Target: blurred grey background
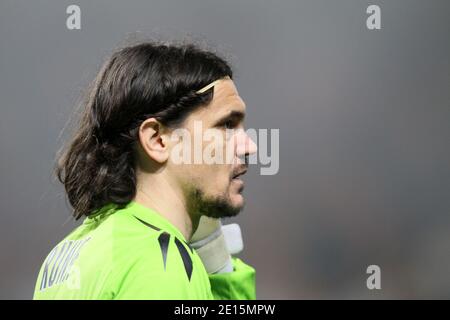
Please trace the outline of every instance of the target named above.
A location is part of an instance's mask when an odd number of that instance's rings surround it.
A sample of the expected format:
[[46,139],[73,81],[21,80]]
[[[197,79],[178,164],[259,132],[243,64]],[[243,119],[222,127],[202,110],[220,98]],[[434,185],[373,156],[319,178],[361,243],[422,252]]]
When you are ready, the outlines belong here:
[[[237,219],[243,230],[246,251],[240,257],[257,269],[257,295],[258,299],[363,298],[450,298],[450,1],[400,0],[393,1],[333,0],[281,1],[243,0],[213,1],[209,0],[45,1],[1,0],[0,5],[0,246],[0,299],[31,299],[39,266],[50,249],[78,224],[71,219],[62,188],[51,175],[55,154],[66,137],[60,135],[82,91],[93,78],[107,55],[132,37],[178,39],[191,35],[206,42],[230,57],[235,69],[237,86],[248,107],[248,128],[280,128],[280,172],[274,176],[260,176],[258,167],[252,167],[246,179],[247,206]],[[66,7],[75,3],[81,7],[81,30],[67,30]],[[371,3],[381,6],[381,30],[368,30],[366,9]],[[381,290],[368,290],[366,268],[373,263],[381,267]]]

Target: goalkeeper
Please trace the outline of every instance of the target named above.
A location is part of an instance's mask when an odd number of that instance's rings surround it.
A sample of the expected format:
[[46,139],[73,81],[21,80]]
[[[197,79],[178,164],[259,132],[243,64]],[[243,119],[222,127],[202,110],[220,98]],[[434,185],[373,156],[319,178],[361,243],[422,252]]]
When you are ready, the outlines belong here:
[[[245,106],[232,80],[232,70],[227,62],[215,54],[191,44],[180,45],[146,42],[116,51],[103,66],[90,88],[82,105],[80,121],[72,139],[60,155],[56,169],[58,178],[64,186],[76,219],[84,218],[83,223],[52,249],[44,261],[38,276],[34,295],[34,299],[255,299],[255,269],[232,255],[242,250],[242,240],[238,225],[221,226],[220,218],[237,216],[244,204],[242,175],[246,173],[248,156],[256,151],[256,146],[243,129]],[[215,156],[226,154],[232,161],[204,161],[203,154]],[[195,143],[208,134],[215,137],[214,146]]]

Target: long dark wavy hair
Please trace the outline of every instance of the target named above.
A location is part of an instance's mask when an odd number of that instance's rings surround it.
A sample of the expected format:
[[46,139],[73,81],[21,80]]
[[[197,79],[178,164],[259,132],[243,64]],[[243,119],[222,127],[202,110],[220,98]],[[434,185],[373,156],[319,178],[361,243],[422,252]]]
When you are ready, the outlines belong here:
[[201,49],[196,44],[165,44],[153,42],[146,42],[124,48],[114,53],[104,64],[89,89],[82,105],[82,112],[75,134],[58,158],[55,170],[58,180],[64,185],[75,219],[90,215],[107,204],[113,203],[120,206],[126,206],[136,195],[136,145],[138,141],[138,130],[141,123],[149,117],[154,117],[164,125],[170,127],[178,126],[192,110],[206,105],[213,99],[213,88],[199,95],[194,92],[216,80],[225,76],[233,77],[231,68],[225,60],[213,52]]

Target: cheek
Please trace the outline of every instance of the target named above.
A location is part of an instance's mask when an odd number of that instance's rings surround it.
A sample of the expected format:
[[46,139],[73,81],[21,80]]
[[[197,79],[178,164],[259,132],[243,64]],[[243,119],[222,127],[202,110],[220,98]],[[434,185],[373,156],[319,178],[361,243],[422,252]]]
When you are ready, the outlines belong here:
[[230,183],[230,174],[231,170],[230,166],[226,165],[206,165],[204,169],[205,174],[207,171],[207,176],[204,177],[204,178],[212,181],[220,186],[227,185]]
[[226,135],[224,134],[216,137],[213,144],[210,145],[203,149],[203,155],[211,156],[212,159],[215,159],[214,163],[205,164],[201,165],[201,173],[204,179],[208,181],[208,184],[213,184],[210,189],[222,192],[226,191],[224,189],[228,188],[230,184],[230,178],[233,166],[234,158],[234,146],[233,139],[225,139]]
[[228,166],[222,165],[204,165],[199,168],[198,184],[204,192],[212,196],[226,193],[230,187],[230,170]]

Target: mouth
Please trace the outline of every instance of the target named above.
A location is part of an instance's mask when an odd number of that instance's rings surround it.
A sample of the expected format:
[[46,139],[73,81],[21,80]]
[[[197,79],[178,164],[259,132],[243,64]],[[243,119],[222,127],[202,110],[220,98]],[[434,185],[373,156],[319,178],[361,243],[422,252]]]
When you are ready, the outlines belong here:
[[247,171],[246,167],[245,169],[241,170],[237,172],[232,176],[232,180],[241,180],[240,177],[244,175]]

